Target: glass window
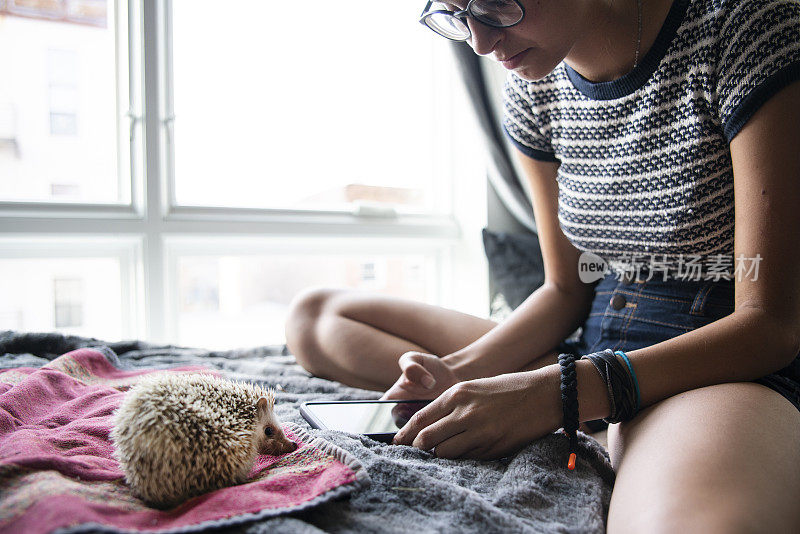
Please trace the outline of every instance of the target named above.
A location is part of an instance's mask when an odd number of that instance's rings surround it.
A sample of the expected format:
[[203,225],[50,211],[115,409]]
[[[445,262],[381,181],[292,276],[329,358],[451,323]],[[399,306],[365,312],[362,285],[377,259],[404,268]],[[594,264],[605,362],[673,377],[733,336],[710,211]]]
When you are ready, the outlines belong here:
[[284,325],[289,305],[294,296],[309,286],[347,287],[427,302],[435,302],[436,256],[425,254],[310,254],[277,252],[269,255],[182,256],[178,258],[179,343],[183,345],[220,348],[284,343]]
[[[469,260],[481,258],[479,229],[462,226],[462,221],[482,214],[485,189],[478,132],[455,74],[449,46],[417,23],[418,4],[371,2],[367,9],[352,9],[354,3],[320,2],[299,5],[290,27],[272,0],[172,0],[168,2],[113,0],[0,0],[0,307],[0,330],[56,331],[114,341],[122,337],[221,348],[283,342],[285,313],[292,298],[306,286],[338,286],[365,289],[479,313],[485,304],[454,290],[485,274]],[[333,210],[340,213],[253,213],[246,208]],[[405,215],[389,220],[386,204]],[[145,72],[151,82],[142,90]]]
[[108,257],[50,257],[26,258],[0,258],[0,330],[10,330],[39,332],[56,331],[68,334],[89,336],[109,340],[119,340],[123,335],[123,288],[120,259]]
[[116,7],[127,10],[126,2],[107,0],[8,0],[0,3],[0,90],[0,195],[0,201],[36,201],[126,203],[130,201],[130,174],[124,161],[129,157],[129,150],[119,148],[126,140],[119,136],[122,114],[127,111],[127,63],[117,59],[127,57],[126,34],[126,12],[117,12]]
[[83,282],[83,278],[60,278],[58,277],[54,279],[54,288],[55,328],[79,327],[83,326],[84,318],[83,310],[84,308],[85,294]]
[[174,0],[173,7],[174,144],[175,193],[178,204],[241,207],[308,209],[351,209],[356,204],[389,204],[404,212],[445,212],[449,206],[443,181],[450,178],[441,169],[447,150],[446,127],[435,116],[447,107],[444,72],[442,50],[416,21],[420,9],[416,2],[372,2],[361,4],[323,1],[297,4],[255,0],[238,0],[222,3],[212,0]]

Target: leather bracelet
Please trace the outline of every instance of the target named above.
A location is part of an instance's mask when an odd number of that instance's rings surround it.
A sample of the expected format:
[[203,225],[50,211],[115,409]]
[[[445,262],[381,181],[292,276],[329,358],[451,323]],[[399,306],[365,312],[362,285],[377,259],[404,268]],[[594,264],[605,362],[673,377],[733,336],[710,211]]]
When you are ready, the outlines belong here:
[[600,374],[607,387],[609,394],[610,415],[602,420],[610,424],[622,422],[632,419],[638,411],[637,390],[635,383],[627,366],[619,361],[613,350],[609,349],[583,356],[583,358],[590,360]]
[[622,357],[626,364],[632,378],[635,388],[636,397],[635,412],[639,411],[641,405],[641,401],[640,390],[637,376],[629,359],[625,352],[618,350],[613,353],[618,356]]

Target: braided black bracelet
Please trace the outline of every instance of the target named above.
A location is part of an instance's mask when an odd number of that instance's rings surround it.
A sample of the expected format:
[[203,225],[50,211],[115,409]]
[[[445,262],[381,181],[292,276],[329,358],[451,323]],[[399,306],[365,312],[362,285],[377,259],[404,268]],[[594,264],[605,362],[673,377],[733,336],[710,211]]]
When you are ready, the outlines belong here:
[[562,401],[564,421],[563,423],[564,431],[569,440],[569,452],[568,469],[574,470],[576,462],[577,436],[577,431],[579,423],[578,403],[577,394],[577,376],[575,362],[576,357],[574,354],[564,353],[558,356],[561,373],[560,389]]
[[636,386],[627,366],[619,361],[613,350],[608,349],[602,351],[583,356],[583,358],[589,359],[598,371],[606,384],[608,391],[611,414],[602,420],[608,423],[617,423],[632,419],[638,410],[636,394]]

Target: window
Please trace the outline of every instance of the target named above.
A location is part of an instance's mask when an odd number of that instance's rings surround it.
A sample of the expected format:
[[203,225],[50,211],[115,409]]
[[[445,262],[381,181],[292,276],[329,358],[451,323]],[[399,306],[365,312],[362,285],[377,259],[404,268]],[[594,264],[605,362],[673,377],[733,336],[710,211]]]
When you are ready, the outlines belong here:
[[16,238],[0,237],[0,330],[51,331],[113,340],[134,337],[140,329],[140,319],[135,312],[140,306],[137,295],[128,288],[134,287],[141,255],[139,244],[134,240],[123,238],[90,238],[25,236]]
[[174,0],[173,7],[174,152],[176,201],[180,204],[327,209],[347,209],[355,203],[386,204],[405,211],[442,213],[448,209],[447,174],[440,172],[449,153],[441,148],[447,141],[436,109],[448,106],[447,73],[434,58],[441,50],[413,24],[419,7],[412,2],[344,6],[341,2],[318,2],[290,8],[298,12],[291,23],[275,23],[276,9],[274,3],[238,0],[221,4],[213,0]]
[[0,5],[0,49],[7,51],[0,55],[0,176],[0,199],[10,201],[84,202],[93,203],[124,203],[129,201],[131,185],[128,140],[126,114],[129,110],[128,81],[127,13],[122,3],[80,0],[8,0]]
[[348,287],[430,302],[477,314],[488,313],[488,291],[479,231],[485,221],[485,172],[479,141],[447,44],[416,23],[419,5],[373,3],[368,10],[342,10],[342,4],[320,2],[305,6],[293,24],[275,24],[274,4],[257,0],[144,2],[140,0],[8,0],[0,3],[0,47],[15,53],[0,55],[0,272],[0,329],[54,330],[109,339],[131,338],[218,348],[283,343],[283,324],[289,303],[303,288],[316,285]]
[[50,135],[63,135],[76,136],[78,132],[77,127],[77,118],[79,106],[79,99],[77,54],[70,50],[48,50],[48,56],[47,61],[49,85]]
[[[285,317],[291,300],[302,290],[309,287],[342,287],[379,292],[388,295],[428,302],[437,302],[436,282],[440,260],[438,248],[422,242],[389,247],[377,240],[359,239],[346,242],[331,239],[329,244],[308,239],[254,238],[238,238],[232,241],[176,239],[169,244],[168,279],[175,280],[169,284],[178,293],[172,301],[179,303],[176,326],[178,343],[222,349],[234,342],[238,346],[253,346],[273,342],[282,342]],[[382,275],[375,278],[375,265],[382,266]],[[365,273],[364,266],[373,266],[373,270]],[[220,331],[227,332],[225,337],[218,336]]]
[[83,326],[84,290],[82,278],[54,278],[54,304],[55,326],[57,329],[70,327],[79,327]]

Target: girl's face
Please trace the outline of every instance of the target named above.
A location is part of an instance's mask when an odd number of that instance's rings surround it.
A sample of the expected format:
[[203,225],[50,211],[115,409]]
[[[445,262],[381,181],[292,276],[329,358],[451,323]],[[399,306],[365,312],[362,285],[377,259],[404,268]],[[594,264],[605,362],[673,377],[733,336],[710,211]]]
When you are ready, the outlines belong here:
[[[569,53],[580,34],[574,21],[579,20],[581,14],[578,9],[579,2],[572,0],[519,0],[525,11],[525,15],[521,22],[509,28],[494,28],[480,23],[468,16],[466,20],[472,34],[468,42],[477,54],[491,57],[499,62],[506,68],[529,80],[540,79],[553,71],[556,67]],[[464,10],[469,0],[454,0],[449,3],[457,10]]]

